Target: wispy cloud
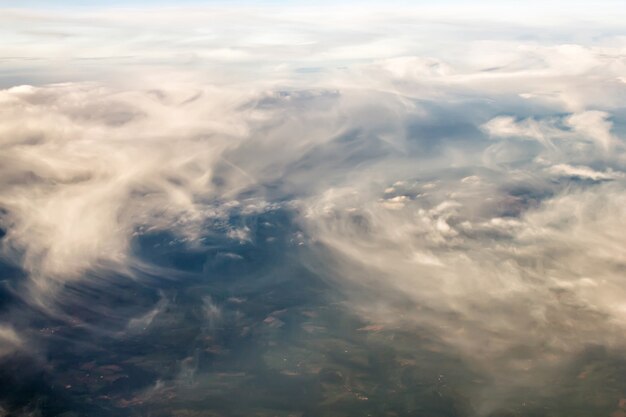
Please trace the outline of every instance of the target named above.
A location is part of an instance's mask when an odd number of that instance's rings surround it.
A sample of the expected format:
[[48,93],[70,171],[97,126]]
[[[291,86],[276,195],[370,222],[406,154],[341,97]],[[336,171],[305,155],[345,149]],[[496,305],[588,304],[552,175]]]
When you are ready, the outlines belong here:
[[[4,55],[0,104],[0,218],[3,256],[25,271],[28,283],[23,300],[53,313],[64,299],[58,294],[68,282],[84,280],[94,270],[130,273],[142,266],[133,243],[150,231],[167,231],[192,245],[211,232],[239,242],[251,242],[249,229],[233,225],[214,230],[210,227],[234,210],[250,213],[278,205],[293,212],[303,230],[297,239],[307,266],[347,293],[354,310],[370,321],[433,333],[437,341],[504,385],[528,383],[591,343],[622,348],[625,330],[622,276],[626,243],[620,228],[626,221],[624,125],[626,46],[620,21],[591,16],[586,26],[571,17],[555,29],[545,22],[561,19],[554,14],[530,24],[519,16],[470,13],[462,19],[433,8],[378,9],[337,8],[331,15],[318,8],[257,9],[234,7],[183,9],[81,11],[64,15],[13,9],[1,15],[0,57]],[[0,327],[0,356],[25,346],[18,327]],[[167,305],[163,300],[153,310],[128,322],[129,329],[146,328]],[[220,305],[205,297],[202,309],[213,327],[221,317]]]

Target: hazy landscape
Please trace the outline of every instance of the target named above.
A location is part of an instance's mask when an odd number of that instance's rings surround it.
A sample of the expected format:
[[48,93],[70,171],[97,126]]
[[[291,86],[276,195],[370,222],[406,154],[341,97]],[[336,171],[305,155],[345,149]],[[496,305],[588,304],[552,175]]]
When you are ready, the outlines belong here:
[[0,416],[173,417],[626,417],[626,9],[618,2],[462,1],[425,2],[183,1],[0,1]]

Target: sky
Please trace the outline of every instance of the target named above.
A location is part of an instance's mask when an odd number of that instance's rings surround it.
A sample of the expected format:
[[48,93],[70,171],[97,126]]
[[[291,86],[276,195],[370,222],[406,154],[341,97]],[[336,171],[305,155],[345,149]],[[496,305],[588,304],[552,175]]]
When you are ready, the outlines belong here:
[[[361,321],[354,330],[385,338],[379,344],[399,350],[393,331],[427,338],[419,343],[455,358],[484,385],[461,391],[474,400],[472,416],[488,416],[508,401],[523,406],[527,392],[553,393],[548,387],[596,346],[621,364],[626,329],[623,274],[626,250],[622,228],[626,221],[626,20],[618,2],[537,2],[529,3],[451,1],[442,3],[355,3],[255,2],[18,2],[2,1],[0,7],[0,201],[2,280],[6,286],[0,329],[0,370],[15,357],[35,358],[63,385],[76,386],[64,372],[53,352],[66,352],[37,315],[64,329],[84,328],[86,333],[64,338],[78,353],[89,334],[117,343],[150,343],[150,332],[175,321],[172,311],[191,309],[178,317],[203,317],[191,343],[214,355],[208,340],[231,340],[223,332],[257,335],[288,322],[281,307],[258,318],[238,286],[216,293],[219,280],[281,276],[283,264],[320,279],[327,297],[341,297],[341,313]],[[173,372],[150,374],[149,382],[134,386],[142,402],[150,403],[167,391],[192,400],[215,374],[203,367],[194,347],[182,354],[169,352]],[[112,306],[127,295],[116,284],[142,285],[137,306],[117,313]],[[76,311],[89,303],[93,292],[99,297],[90,313],[117,328],[102,330]],[[626,412],[620,398],[611,398],[592,413]],[[283,299],[288,316],[302,299],[290,292]],[[263,275],[251,266],[262,257],[268,259]],[[591,364],[570,379],[586,382]],[[196,299],[186,280],[203,283]],[[180,260],[201,256],[197,270]],[[17,400],[0,398],[0,407],[16,407]],[[119,395],[101,388],[100,397]],[[268,236],[265,228],[285,231]],[[565,407],[554,415],[572,415]],[[304,331],[317,335],[309,322]]]

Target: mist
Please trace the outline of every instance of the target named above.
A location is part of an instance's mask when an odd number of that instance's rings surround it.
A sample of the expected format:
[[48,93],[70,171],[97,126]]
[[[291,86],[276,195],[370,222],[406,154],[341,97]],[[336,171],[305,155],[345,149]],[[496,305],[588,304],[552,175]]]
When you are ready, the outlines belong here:
[[[415,338],[415,352],[442,355],[465,373],[454,390],[472,405],[431,415],[493,415],[512,403],[538,405],[567,391],[552,381],[596,355],[621,363],[626,331],[623,272],[626,256],[626,154],[624,144],[626,73],[624,26],[617,9],[578,5],[561,16],[556,6],[541,16],[504,7],[379,7],[319,6],[234,6],[91,8],[78,10],[4,9],[1,15],[0,168],[1,292],[0,357],[5,381],[21,380],[8,364],[19,359],[36,363],[23,379],[36,386],[44,376],[69,393],[77,383],[59,364],[65,354],[83,355],[82,372],[100,372],[114,384],[129,379],[122,398],[102,387],[88,395],[130,412],[166,398],[192,405],[207,392],[217,392],[215,378],[231,378],[244,387],[252,371],[233,370],[213,358],[236,354],[236,366],[259,363],[284,375],[321,375],[325,387],[338,371],[281,368],[272,352],[285,348],[285,364],[298,340],[293,325],[310,337],[311,358],[340,343],[323,332],[354,334],[379,348],[407,352],[400,338]],[[58,415],[85,401],[33,387],[0,398],[0,409],[27,415]],[[125,365],[95,359],[106,352],[121,362],[123,353],[176,333],[177,323],[188,323],[187,346],[142,348],[146,355],[169,351],[164,372],[132,362],[146,373],[121,373]],[[215,394],[225,415],[233,415],[232,388],[231,394]],[[598,405],[624,414],[620,395]],[[365,385],[349,394],[366,404]],[[586,379],[591,365],[573,375]],[[345,318],[334,323],[324,310]],[[105,408],[82,412],[106,416]],[[312,408],[297,415],[314,415],[322,409]],[[513,415],[528,415],[516,404]]]

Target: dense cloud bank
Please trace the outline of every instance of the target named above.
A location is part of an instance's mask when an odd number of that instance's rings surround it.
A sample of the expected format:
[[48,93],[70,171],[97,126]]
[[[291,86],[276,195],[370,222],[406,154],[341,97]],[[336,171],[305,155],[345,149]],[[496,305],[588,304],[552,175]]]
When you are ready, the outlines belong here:
[[[19,283],[13,285],[21,301],[67,321],[62,305],[72,299],[65,286],[99,274],[166,273],[139,256],[136,240],[149,233],[168,232],[174,243],[200,248],[211,235],[256,246],[250,226],[227,221],[234,212],[245,217],[278,209],[292,213],[299,231],[290,238],[303,265],[346,295],[349,307],[374,326],[409,329],[428,334],[479,372],[495,378],[499,386],[529,384],[593,344],[618,349],[624,346],[626,288],[623,275],[626,258],[626,156],[624,145],[626,69],[624,37],[613,36],[596,41],[514,40],[515,31],[502,33],[502,41],[459,40],[453,33],[448,40],[455,47],[468,46],[465,55],[453,57],[444,52],[410,55],[415,39],[407,38],[398,17],[358,16],[358,21],[380,24],[379,29],[349,37],[345,23],[328,21],[319,31],[298,31],[292,26],[299,18],[281,16],[259,23],[261,28],[278,18],[285,33],[299,32],[305,38],[286,45],[283,33],[254,47],[236,31],[228,36],[229,45],[200,60],[208,66],[174,78],[161,64],[131,88],[127,80],[55,83],[37,86],[21,85],[0,90],[0,219],[3,261],[14,266]],[[0,356],[32,349],[16,312],[0,328]],[[147,326],[168,306],[162,297],[148,312],[128,320],[129,335]],[[215,84],[210,76],[221,61],[237,60],[235,82]],[[220,308],[207,295],[203,308],[212,327],[222,318]],[[146,71],[146,57],[152,50],[162,61],[164,48],[152,45],[130,72]],[[125,20],[107,15],[117,29],[130,31]],[[251,78],[249,66],[260,61],[259,79]],[[309,51],[313,64],[305,69],[302,49]],[[336,33],[349,45],[332,45]],[[206,34],[197,40],[203,45],[214,41]],[[178,35],[168,34],[166,42],[175,43]],[[123,48],[137,49],[138,38]],[[34,63],[33,75],[45,67]],[[400,50],[388,53],[387,42]],[[224,254],[234,263],[240,255]],[[380,34],[389,26],[390,38]],[[110,70],[119,73],[119,62]]]

